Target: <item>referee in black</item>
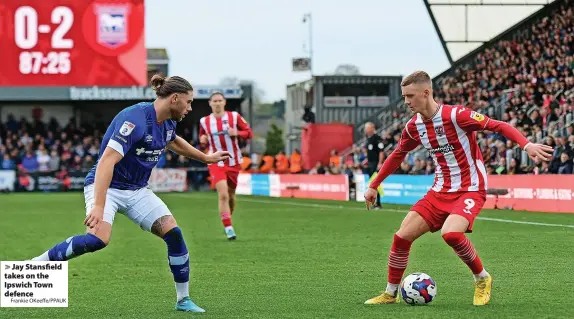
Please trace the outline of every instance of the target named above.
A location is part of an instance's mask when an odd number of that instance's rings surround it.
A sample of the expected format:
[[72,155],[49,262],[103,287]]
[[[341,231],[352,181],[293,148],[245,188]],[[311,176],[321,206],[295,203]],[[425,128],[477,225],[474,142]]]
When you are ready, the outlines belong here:
[[[374,132],[376,129],[374,123],[369,122],[365,124],[366,145],[365,146],[367,150],[367,166],[366,171],[369,176],[369,178],[381,168],[384,160],[384,146],[382,138]],[[379,209],[381,208],[380,195],[378,192],[376,202],[374,208]]]

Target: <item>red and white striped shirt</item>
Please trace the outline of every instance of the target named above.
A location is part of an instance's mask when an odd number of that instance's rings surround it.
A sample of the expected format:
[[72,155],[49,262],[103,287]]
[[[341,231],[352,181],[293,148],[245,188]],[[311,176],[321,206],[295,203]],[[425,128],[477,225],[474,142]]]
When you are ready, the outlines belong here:
[[376,178],[371,184],[371,188],[377,188],[386,177],[396,170],[406,155],[418,146],[422,144],[433,160],[436,167],[434,184],[431,189],[437,192],[485,191],[487,187],[487,176],[481,152],[476,139],[476,131],[488,130],[498,132],[516,142],[523,148],[529,142],[520,132],[506,123],[490,119],[486,116],[461,106],[439,105],[437,112],[431,119],[424,120],[420,114],[414,115],[407,124],[396,148],[387,159]]
[[[200,136],[204,135],[208,136],[209,152],[212,153],[219,151],[228,151],[232,157],[226,161],[221,161],[217,163],[218,166],[223,167],[225,166],[232,167],[242,164],[242,156],[238,142],[238,137],[245,139],[249,139],[252,137],[252,133],[251,129],[245,120],[235,111],[227,111],[220,117],[216,117],[213,113],[200,119]],[[237,130],[238,134],[237,136],[231,136],[227,133],[229,128],[233,128]]]

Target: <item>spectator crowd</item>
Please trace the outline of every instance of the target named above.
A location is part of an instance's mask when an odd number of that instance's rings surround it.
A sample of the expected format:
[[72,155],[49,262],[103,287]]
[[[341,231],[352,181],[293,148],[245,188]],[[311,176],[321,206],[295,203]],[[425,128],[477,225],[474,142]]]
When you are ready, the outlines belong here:
[[30,121],[23,118],[18,121],[11,115],[7,115],[7,122],[0,125],[0,169],[11,170],[17,169],[28,172],[43,172],[56,171],[64,168],[70,170],[88,170],[93,166],[99,150],[101,135],[97,129],[88,127],[77,128],[74,124],[75,120],[72,118],[68,124],[62,127],[55,119],[51,119],[48,124],[38,120]]
[[[88,172],[94,165],[99,153],[101,140],[106,128],[104,123],[93,125],[86,123],[76,127],[76,119],[72,117],[66,125],[60,125],[56,119],[52,118],[46,123],[39,120],[30,120],[23,118],[17,120],[9,113],[5,122],[0,124],[0,170],[17,170],[19,178],[24,177],[31,173],[55,173],[63,178],[70,172]],[[188,168],[189,172],[188,176],[191,184],[197,186],[207,183],[208,179],[205,164],[176,155],[170,152],[164,152],[160,158],[157,167],[162,168]],[[184,128],[177,133],[188,140],[201,150],[201,145],[192,139],[192,135],[189,129]]]
[[[532,25],[529,30],[529,37],[520,41],[501,40],[477,55],[473,62],[456,68],[447,75],[443,76],[434,83],[434,95],[438,103],[451,104],[461,104],[495,118],[506,122],[516,127],[532,142],[543,143],[556,147],[552,162],[534,162],[514,143],[497,134],[490,132],[482,132],[478,134],[478,140],[489,174],[572,174],[574,162],[574,13],[571,1],[566,1],[559,9]],[[409,155],[396,173],[401,174],[434,174],[433,164],[424,150],[416,150]],[[399,139],[401,131],[411,115],[395,111],[393,115],[393,124],[382,131],[381,136],[385,142],[385,150],[386,156],[391,152]],[[351,156],[355,158],[364,156],[365,150],[357,146]],[[355,166],[361,161],[354,161]]]

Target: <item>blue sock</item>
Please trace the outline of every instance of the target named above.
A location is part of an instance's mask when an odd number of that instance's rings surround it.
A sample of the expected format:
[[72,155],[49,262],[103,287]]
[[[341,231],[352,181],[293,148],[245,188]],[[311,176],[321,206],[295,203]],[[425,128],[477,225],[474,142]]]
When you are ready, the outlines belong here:
[[168,257],[170,268],[173,274],[174,280],[177,283],[185,283],[189,281],[189,256],[187,248],[180,228],[176,226],[165,234],[162,239],[167,243],[168,253]]
[[83,235],[78,235],[70,237],[64,241],[56,245],[48,251],[48,256],[51,261],[65,261],[84,254],[88,252],[94,252],[103,248],[107,245],[99,238],[92,234],[88,233]]

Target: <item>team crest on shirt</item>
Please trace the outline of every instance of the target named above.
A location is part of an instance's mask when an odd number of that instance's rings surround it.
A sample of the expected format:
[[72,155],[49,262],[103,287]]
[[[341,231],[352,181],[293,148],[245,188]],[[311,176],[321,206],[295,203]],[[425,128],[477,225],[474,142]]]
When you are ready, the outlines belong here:
[[124,136],[129,136],[132,132],[136,125],[128,121],[125,121],[122,125],[119,131],[120,131],[120,134]]
[[444,134],[444,127],[442,126],[437,126],[439,127],[435,127],[435,131],[438,137],[439,136],[443,136]]
[[474,111],[473,110],[470,114],[470,117],[478,122],[481,122],[485,120],[485,119],[484,115],[481,114]]
[[168,143],[171,139],[173,135],[173,130],[168,130],[166,136],[166,140]]

